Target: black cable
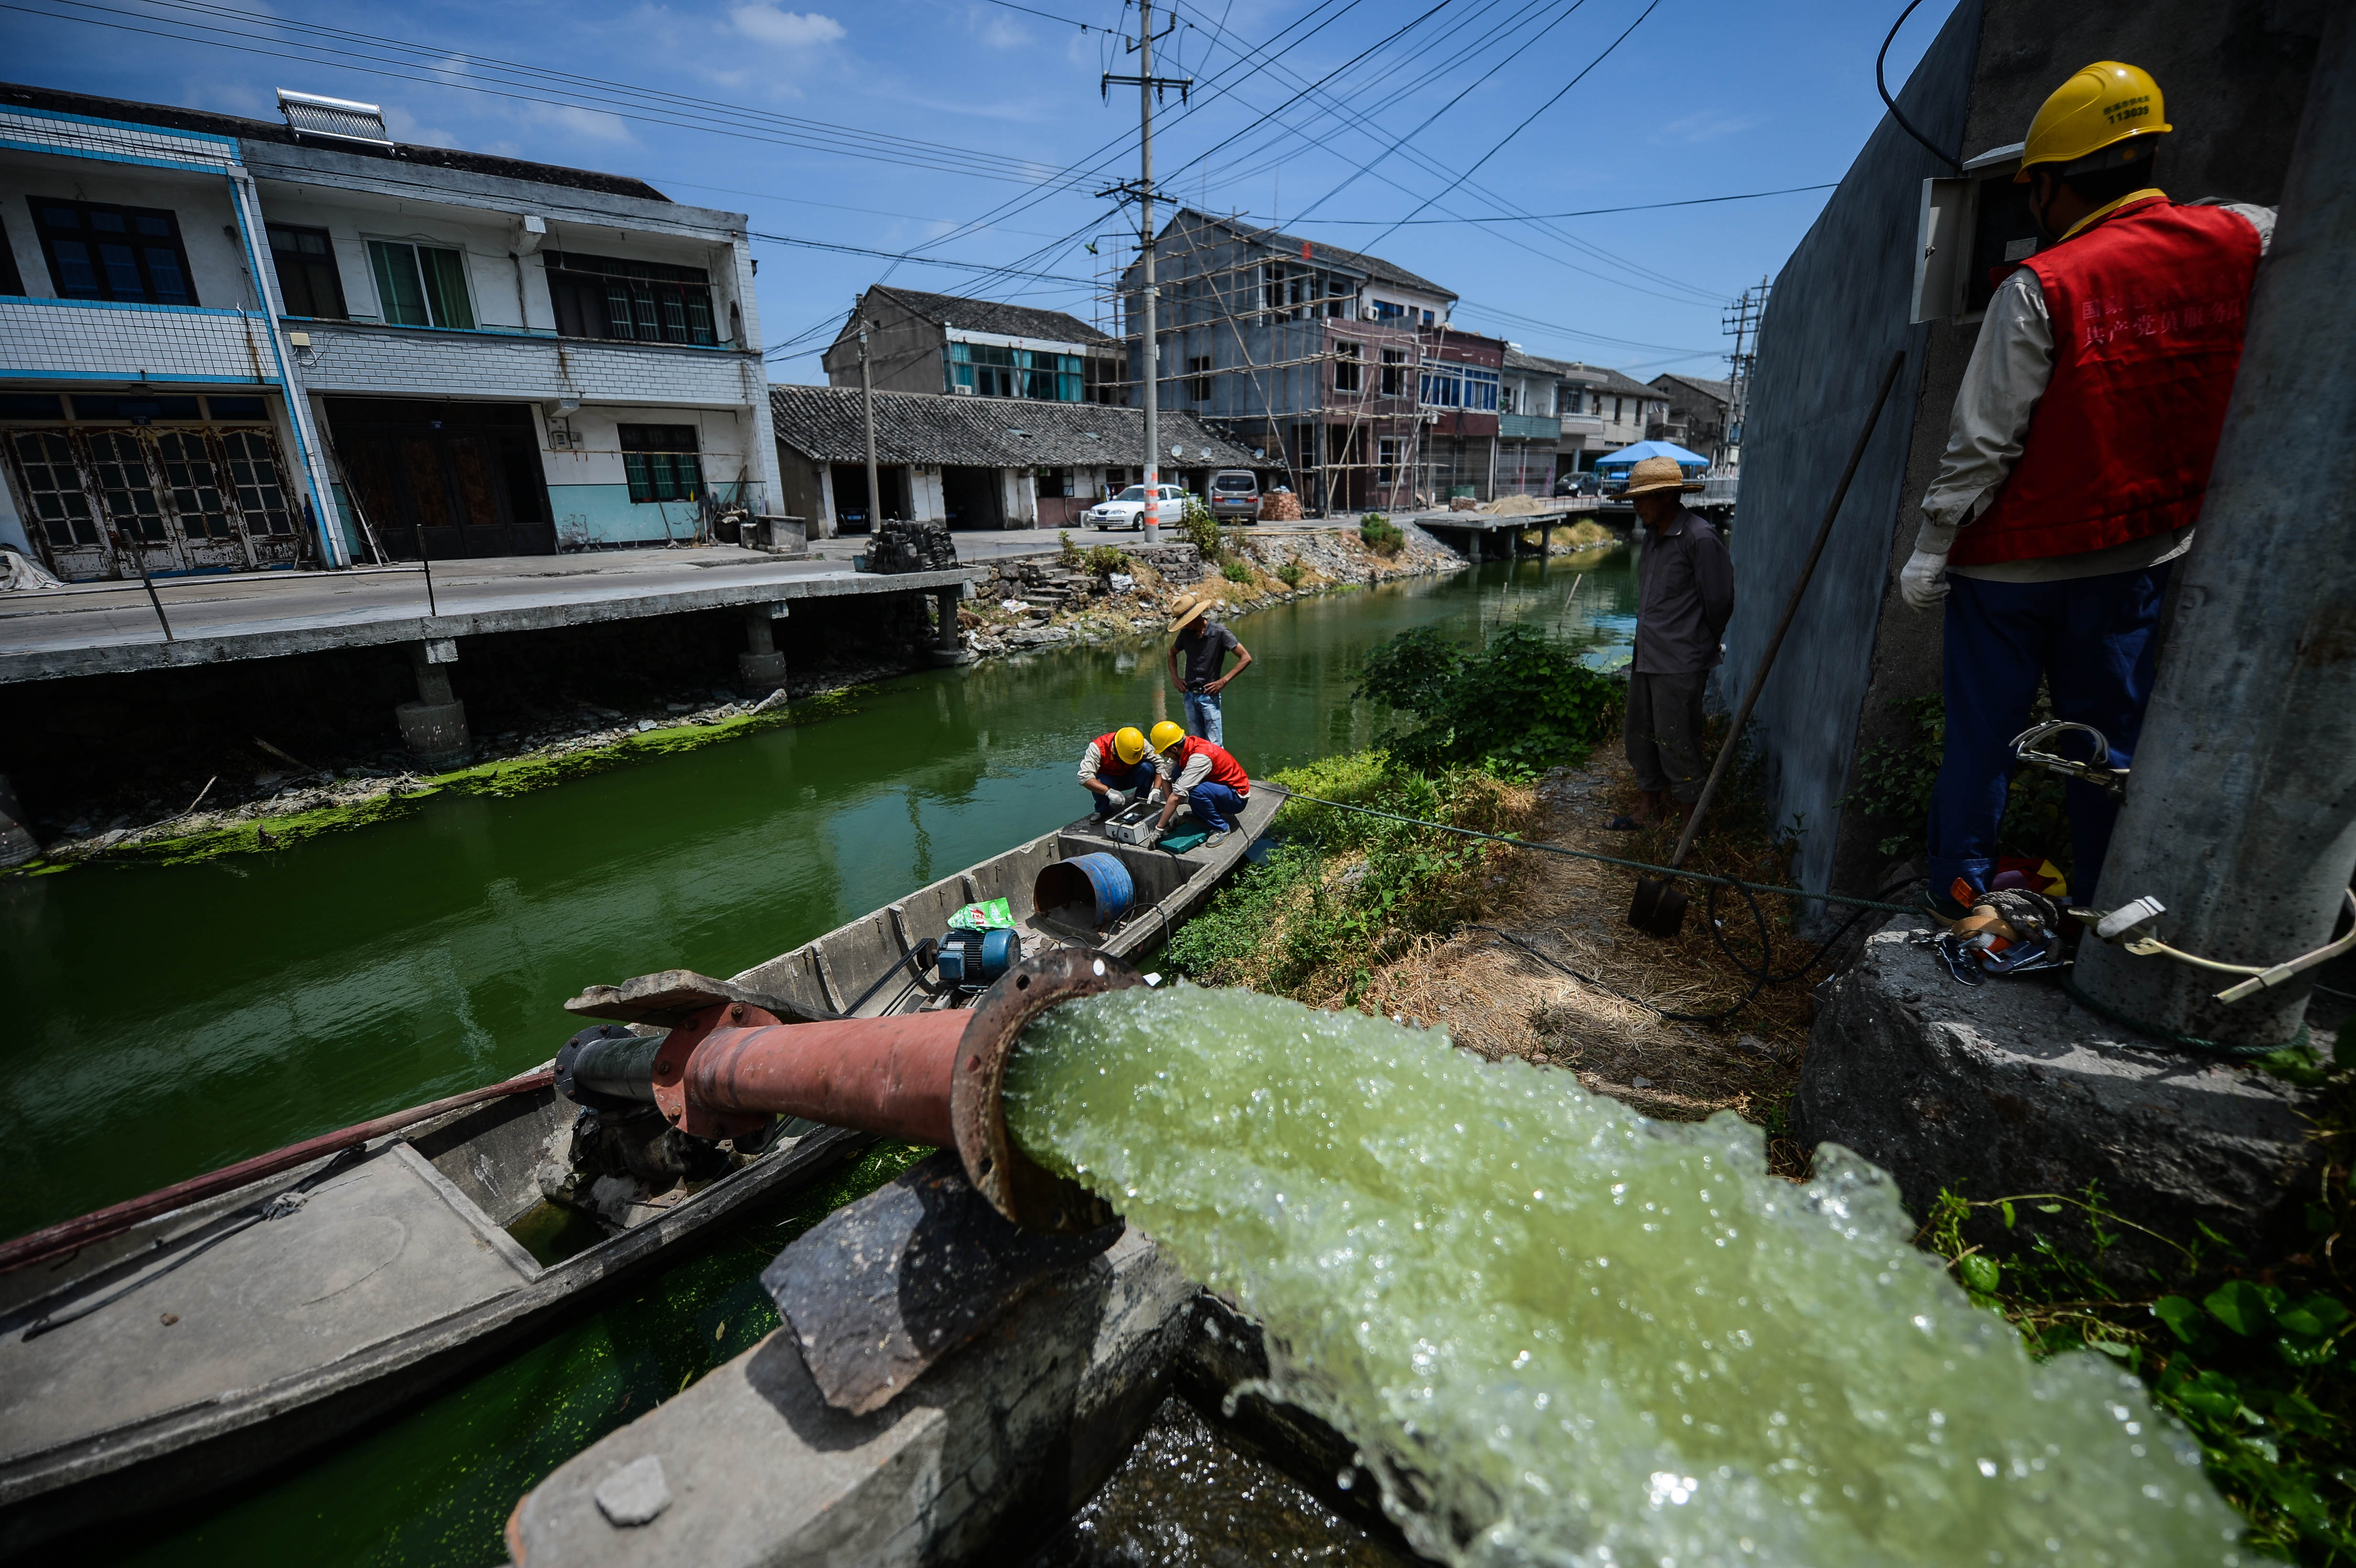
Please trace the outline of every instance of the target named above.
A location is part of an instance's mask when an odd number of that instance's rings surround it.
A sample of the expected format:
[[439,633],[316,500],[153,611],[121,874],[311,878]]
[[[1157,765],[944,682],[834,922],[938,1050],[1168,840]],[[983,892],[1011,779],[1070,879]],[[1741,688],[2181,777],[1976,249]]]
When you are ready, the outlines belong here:
[[1903,23],[1922,0],[1911,0],[1894,23],[1876,58],[1876,86],[1890,115],[1908,134],[1959,176],[1964,172],[1960,161],[1936,146],[1905,118],[1887,87],[1884,73],[1884,63],[1888,50]]

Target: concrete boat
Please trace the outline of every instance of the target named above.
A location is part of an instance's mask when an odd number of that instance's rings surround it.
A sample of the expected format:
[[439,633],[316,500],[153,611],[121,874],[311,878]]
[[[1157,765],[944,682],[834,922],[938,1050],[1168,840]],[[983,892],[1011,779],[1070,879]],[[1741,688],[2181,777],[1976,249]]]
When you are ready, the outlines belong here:
[[[0,1558],[69,1531],[203,1497],[354,1431],[543,1331],[557,1315],[653,1266],[710,1226],[794,1192],[863,1147],[865,1135],[805,1122],[776,1122],[758,1135],[709,1144],[576,1089],[542,1072],[499,1086],[503,1092],[164,1211],[89,1241],[89,1218],[56,1228],[80,1243],[0,1274]],[[738,997],[786,1019],[909,1013],[970,1005],[973,991],[920,982],[908,958],[965,904],[1005,899],[1026,953],[1074,946],[1130,959],[1154,947],[1230,876],[1276,814],[1278,791],[1254,790],[1237,834],[1182,855],[1113,842],[1092,818],[1037,837],[721,982],[677,970],[584,991],[566,1008],[659,1035],[666,994]],[[1033,894],[1049,867],[1087,855],[1110,855],[1128,871],[1134,896],[1097,928],[1079,904],[1038,909]]]

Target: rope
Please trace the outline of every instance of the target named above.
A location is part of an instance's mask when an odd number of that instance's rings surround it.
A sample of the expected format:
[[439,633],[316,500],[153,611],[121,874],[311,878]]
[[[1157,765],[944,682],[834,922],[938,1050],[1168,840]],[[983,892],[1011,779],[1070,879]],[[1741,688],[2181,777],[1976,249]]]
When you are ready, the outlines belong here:
[[2304,1020],[2293,1040],[2281,1045],[2236,1045],[2178,1032],[2121,1012],[2086,994],[2066,970],[2056,976],[2062,990],[2075,1003],[2100,1017],[2157,1040],[2201,1053],[2233,1060],[2251,1060],[2270,1056],[2281,1051],[2308,1048],[2311,1040],[2311,1029]]
[[1446,833],[1606,864],[1754,894],[1770,893],[1801,900],[1828,902],[1870,911],[1915,915],[1926,913],[1922,907],[1808,890],[1757,883],[1511,837],[1472,830],[1309,795],[1274,784],[1267,785],[1289,798]]

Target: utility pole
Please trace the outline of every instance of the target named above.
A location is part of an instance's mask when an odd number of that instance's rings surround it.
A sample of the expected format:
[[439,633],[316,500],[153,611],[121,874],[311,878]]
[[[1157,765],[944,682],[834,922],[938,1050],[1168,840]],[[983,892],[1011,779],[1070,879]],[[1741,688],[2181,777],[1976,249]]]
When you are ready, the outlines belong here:
[[1151,44],[1154,40],[1151,0],[1140,0],[1141,31],[1131,48],[1140,54],[1140,74],[1133,76],[1105,75],[1102,89],[1108,98],[1109,84],[1136,84],[1140,91],[1141,176],[1134,192],[1141,204],[1141,240],[1142,324],[1141,354],[1145,398],[1143,405],[1144,460],[1141,480],[1147,495],[1145,536],[1149,543],[1158,539],[1158,403],[1160,388],[1155,238],[1153,223],[1152,113],[1155,94],[1170,87],[1178,88],[1184,102],[1192,79],[1155,78],[1152,69]]
[[872,322],[859,314],[861,301],[854,300],[854,315],[858,327],[858,350],[862,384],[864,434],[868,531],[872,539],[879,533],[881,516],[880,496],[868,329]]
[[1771,284],[1765,276],[1756,289],[1747,289],[1722,316],[1722,329],[1735,339],[1734,350],[1730,356],[1730,382],[1726,432],[1722,443],[1729,468],[1738,471],[1751,374],[1756,357],[1756,329],[1763,313]]
[[[2315,330],[2341,313],[2356,283],[2356,192],[2344,175],[2356,157],[2356,13],[2340,6],[2327,22],[2285,185],[2278,226],[2251,300],[2246,340],[2191,552],[2178,563],[2155,688],[2096,895],[2103,909],[2153,896],[2166,908],[2148,926],[2167,945],[2212,962],[2271,968],[2330,943],[2356,863],[2356,639],[2350,633],[2356,566],[2347,544],[2356,485],[2356,448],[2344,439],[2356,412],[2348,340]],[[2298,1034],[2311,992],[2312,970],[2226,1004],[2214,998],[2242,978],[2106,945],[2089,933],[2081,942],[2072,978],[2087,997],[2138,1022],[2248,1050],[2288,1043]]]

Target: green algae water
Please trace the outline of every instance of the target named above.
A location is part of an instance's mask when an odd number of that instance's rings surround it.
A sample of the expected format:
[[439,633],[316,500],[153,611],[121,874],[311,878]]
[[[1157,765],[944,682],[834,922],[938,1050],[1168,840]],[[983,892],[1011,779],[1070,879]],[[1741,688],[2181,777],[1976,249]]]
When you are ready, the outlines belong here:
[[[684,754],[641,760],[530,794],[431,797],[399,820],[192,866],[96,865],[43,878],[0,878],[0,981],[15,1008],[0,1047],[0,1235],[15,1235],[316,1134],[530,1069],[578,1027],[560,1005],[584,985],[675,966],[730,975],[1079,814],[1076,758],[1094,734],[1178,710],[1161,673],[1162,641],[1146,639],[916,674],[798,708],[793,723]],[[74,1544],[81,1559],[150,1563],[489,1565],[506,1561],[498,1528],[519,1495],[563,1459],[745,1346],[772,1317],[755,1275],[787,1238],[779,1211],[697,1247],[495,1366],[345,1443],[210,1501]],[[1258,773],[1365,746],[1376,717],[1349,697],[1365,651],[1400,630],[1432,625],[1470,640],[1509,620],[1597,637],[1600,662],[1622,656],[1633,630],[1633,572],[1625,550],[1595,563],[1526,561],[1296,602],[1235,621],[1257,662],[1226,693],[1227,744]]]
[[1471,1058],[1431,1032],[1253,994],[1181,987],[1127,990],[1063,1005],[1031,1027],[1008,1073],[1008,1124],[1027,1151],[1115,1202],[1199,1281],[1234,1298],[1269,1328],[1276,1393],[1320,1415],[1355,1443],[1417,1548],[1451,1563],[1622,1565],[2225,1564],[2240,1562],[2241,1520],[2212,1494],[2191,1440],[2152,1409],[2136,1380],[2089,1352],[2033,1363],[2008,1325],[1971,1305],[1934,1261],[1916,1251],[1892,1185],[1862,1161],[1828,1147],[1805,1187],[1767,1174],[1762,1131],[1725,1113],[1702,1125],[1660,1124],[1581,1089],[1570,1074]]

